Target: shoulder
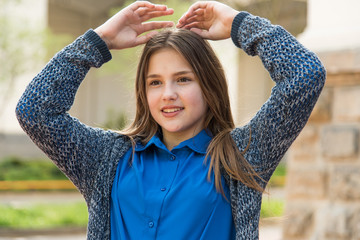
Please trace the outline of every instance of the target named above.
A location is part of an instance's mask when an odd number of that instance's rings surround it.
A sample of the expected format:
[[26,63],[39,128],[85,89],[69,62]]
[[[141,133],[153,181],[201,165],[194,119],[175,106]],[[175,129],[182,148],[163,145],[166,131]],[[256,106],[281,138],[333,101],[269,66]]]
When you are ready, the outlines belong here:
[[115,139],[114,149],[119,153],[121,157],[125,155],[128,150],[132,147],[132,142],[130,138],[128,136],[120,134],[116,132],[113,132]]
[[247,125],[233,129],[230,134],[235,143],[238,147],[240,151],[244,151],[247,147],[249,144],[251,140],[251,128],[249,124],[247,124]]

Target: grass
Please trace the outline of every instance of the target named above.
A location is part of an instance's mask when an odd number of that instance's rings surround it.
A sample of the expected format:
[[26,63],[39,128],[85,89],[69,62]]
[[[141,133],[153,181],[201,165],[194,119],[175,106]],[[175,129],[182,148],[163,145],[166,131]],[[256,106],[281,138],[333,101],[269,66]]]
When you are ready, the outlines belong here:
[[[0,228],[23,229],[49,229],[59,227],[85,227],[88,221],[87,205],[83,202],[76,202],[74,203],[58,203],[36,204],[20,206],[0,204]],[[22,160],[14,157],[10,157],[5,159],[0,160],[0,181],[43,180],[63,180],[67,179],[50,160]],[[264,197],[260,215],[262,219],[282,216],[284,211],[284,201],[280,199],[268,198]],[[286,175],[286,164],[280,164],[275,171],[270,181],[270,186],[283,186],[283,180]]]
[[268,185],[274,187],[284,187],[285,185],[285,180],[287,172],[286,164],[284,163],[280,163],[275,170],[272,176],[269,181]]
[[262,204],[260,215],[261,218],[266,218],[279,217],[283,216],[284,210],[284,200],[276,199],[263,199]]
[[[0,160],[0,181],[8,181],[31,180],[67,180],[66,176],[49,160],[35,159],[24,160],[16,157],[8,157]],[[276,168],[272,177],[269,183],[272,186],[284,186],[284,179],[286,175],[286,166],[284,163],[280,163],[278,167]]]
[[[4,204],[0,204],[0,228],[21,229],[35,229],[33,230],[49,229],[59,227],[85,227],[88,221],[88,216],[86,204],[82,202],[77,202],[75,203],[57,203],[37,204],[18,207]],[[262,204],[261,215],[260,213],[261,218],[279,217],[283,215],[284,202],[280,200],[265,199]]]
[[69,226],[76,227],[86,227],[88,220],[88,216],[86,204],[82,202],[75,202],[77,203],[55,204],[37,204],[19,207],[2,204],[0,206],[0,228],[21,229],[46,229]]
[[[263,198],[261,210],[260,215],[261,218],[266,218],[279,217],[283,216],[284,210],[284,206],[285,204],[284,199],[280,199],[271,197],[269,197],[265,195]],[[286,170],[286,164],[284,163],[280,163],[275,170],[272,176],[269,181],[269,186],[272,187],[280,187],[280,188],[284,187],[285,183],[285,179],[287,171]]]
[[35,159],[24,160],[16,157],[8,157],[0,160],[0,181],[8,181],[31,180],[65,180],[67,179],[65,175],[49,160]]
[[280,163],[275,170],[273,174],[273,176],[286,176],[286,164],[284,163]]

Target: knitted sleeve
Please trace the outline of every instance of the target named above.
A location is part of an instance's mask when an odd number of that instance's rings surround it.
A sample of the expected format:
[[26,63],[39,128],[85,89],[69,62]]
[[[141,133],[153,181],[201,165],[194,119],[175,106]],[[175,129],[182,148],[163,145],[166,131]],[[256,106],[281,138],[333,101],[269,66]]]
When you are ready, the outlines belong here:
[[118,136],[114,133],[90,127],[81,123],[67,113],[73,103],[77,89],[91,67],[99,67],[111,58],[110,52],[108,51],[104,42],[90,29],[85,35],[81,36],[71,44],[58,53],[30,83],[17,104],[16,113],[20,125],[38,147],[46,153],[55,163],[71,180],[83,194],[91,188],[96,173],[99,166],[99,161],[110,154],[111,147]]
[[251,140],[250,147],[245,154],[245,158],[249,161],[262,176],[267,181],[283,156],[305,125],[325,83],[326,74],[323,65],[315,54],[304,47],[290,34],[286,30],[279,26],[272,25],[268,20],[254,16],[245,12],[240,12],[233,22],[232,37],[235,44],[244,50],[248,55],[255,56],[259,56],[263,64],[276,84],[271,93],[270,97],[257,113],[250,123],[244,127],[235,129],[231,134],[241,150],[248,143],[249,133],[251,129]]

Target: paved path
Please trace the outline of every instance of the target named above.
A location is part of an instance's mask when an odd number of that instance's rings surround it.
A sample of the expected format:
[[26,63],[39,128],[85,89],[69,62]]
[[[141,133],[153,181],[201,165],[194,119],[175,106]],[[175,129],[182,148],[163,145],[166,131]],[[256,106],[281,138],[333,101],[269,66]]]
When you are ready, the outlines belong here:
[[[25,232],[27,231],[19,232],[0,232],[0,240],[86,240],[86,235],[83,231],[75,230],[75,233],[71,233],[71,231],[62,232],[60,230],[52,233],[50,232]],[[259,240],[282,240],[282,233],[280,225],[268,225],[260,227],[260,233]]]
[[79,192],[75,191],[45,191],[43,192],[35,191],[33,192],[0,192],[0,204],[23,205],[35,203],[66,203],[80,201],[84,201],[83,197]]
[[[3,236],[3,238],[0,234],[0,240],[85,240],[87,235],[83,234],[68,234],[40,235],[35,235],[37,234],[30,236],[23,235],[25,236],[18,235],[14,236]],[[281,229],[279,226],[274,225],[270,226],[261,227],[259,240],[281,240]]]
[[0,235],[0,240],[85,240],[87,236],[83,235],[68,235],[52,236],[48,236],[44,235],[42,236],[26,236],[20,237],[22,236],[6,237],[1,237]]
[[277,225],[262,226],[260,227],[259,236],[259,240],[282,240],[282,230],[281,225],[279,225],[275,224]]
[[85,240],[86,238],[86,236],[81,234],[82,235],[59,235],[55,237],[51,236],[42,235],[38,236],[26,236],[20,237],[22,236],[10,237],[1,237],[0,235],[0,240]]

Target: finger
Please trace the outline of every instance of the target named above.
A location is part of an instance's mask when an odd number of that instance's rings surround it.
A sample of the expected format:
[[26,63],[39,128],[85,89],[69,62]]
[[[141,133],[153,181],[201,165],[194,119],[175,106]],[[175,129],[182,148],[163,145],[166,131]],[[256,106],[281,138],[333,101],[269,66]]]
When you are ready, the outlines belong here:
[[197,16],[199,15],[195,15],[191,17],[186,20],[186,24],[189,24],[195,22],[204,22],[205,20],[204,16],[203,15]]
[[184,25],[182,24],[186,23],[187,19],[191,17],[193,15],[193,11],[190,9],[182,15],[178,21],[179,26],[180,25]]
[[134,13],[137,9],[142,8],[154,8],[155,6],[155,4],[153,4],[147,1],[137,1],[133,3],[134,4],[129,5],[129,7]]
[[193,23],[185,24],[182,28],[186,29],[190,29],[194,28],[204,30],[208,30],[208,29],[204,23],[202,22],[191,22]]
[[201,16],[203,16],[205,13],[205,9],[200,8],[202,9],[197,9],[194,11],[194,15]]
[[207,3],[205,2],[198,2],[190,6],[190,7],[187,12],[182,15],[182,17],[178,20],[179,24],[183,24],[186,20],[187,19],[198,12],[198,10],[203,10],[207,7]]
[[199,35],[204,39],[210,39],[210,33],[208,31],[197,28],[192,28],[189,30]]
[[181,18],[179,20],[177,24],[180,28],[184,26],[189,23],[196,21],[196,17],[198,16],[191,14],[193,15],[188,15]]
[[152,11],[145,14],[141,17],[141,21],[143,22],[148,21],[148,20],[153,18],[160,17],[164,16],[171,15],[175,12],[174,11],[173,9],[168,9],[164,11]]
[[154,22],[150,22],[144,23],[142,25],[142,32],[146,32],[158,29],[173,27],[174,25],[174,23],[170,21],[152,21]]
[[168,10],[167,6],[163,5],[152,5],[154,6],[150,8],[148,7],[141,7],[135,10],[134,13],[141,17],[149,13],[150,12],[154,11],[158,11],[161,12],[166,11]]
[[194,14],[187,16],[180,20],[179,21],[177,24],[177,27],[180,28],[184,27],[185,25],[190,24],[194,22],[204,22],[206,20],[205,15],[205,10],[201,9],[202,10],[196,10],[199,12],[194,12]]
[[158,33],[157,31],[153,31],[148,33],[144,35],[142,35],[137,37],[134,43],[134,46],[137,46],[143,44],[147,42]]
[[192,12],[186,12],[178,21],[179,24],[183,24],[187,22],[188,19],[194,15],[194,13]]
[[177,28],[182,28],[184,25],[186,21],[184,15],[181,17],[180,17],[176,25]]
[[200,9],[206,9],[207,7],[208,2],[207,4],[207,2],[203,2],[199,1],[201,2],[197,2],[191,6],[190,7],[187,12],[187,13],[191,14],[195,12]]

